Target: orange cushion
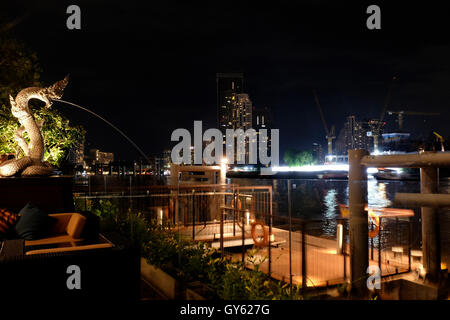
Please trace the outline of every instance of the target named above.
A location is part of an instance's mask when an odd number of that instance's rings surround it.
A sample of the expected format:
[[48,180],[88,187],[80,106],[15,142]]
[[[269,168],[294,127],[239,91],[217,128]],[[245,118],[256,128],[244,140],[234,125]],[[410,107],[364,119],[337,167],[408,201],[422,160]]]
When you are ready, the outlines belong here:
[[61,235],[66,235],[66,229],[69,222],[72,216],[72,213],[60,213],[58,214],[52,214],[48,215],[50,216],[57,219],[57,221],[52,227],[50,232],[50,236]]
[[67,234],[70,236],[75,239],[80,237],[86,222],[86,218],[80,214],[76,213],[72,213],[72,215],[67,225],[66,230]]

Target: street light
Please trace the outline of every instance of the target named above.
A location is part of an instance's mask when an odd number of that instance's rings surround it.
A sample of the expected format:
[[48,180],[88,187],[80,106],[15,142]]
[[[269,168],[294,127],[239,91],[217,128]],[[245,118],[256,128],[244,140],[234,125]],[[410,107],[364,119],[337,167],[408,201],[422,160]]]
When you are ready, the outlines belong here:
[[220,184],[226,184],[226,178],[227,166],[228,160],[225,156],[221,161],[220,168]]

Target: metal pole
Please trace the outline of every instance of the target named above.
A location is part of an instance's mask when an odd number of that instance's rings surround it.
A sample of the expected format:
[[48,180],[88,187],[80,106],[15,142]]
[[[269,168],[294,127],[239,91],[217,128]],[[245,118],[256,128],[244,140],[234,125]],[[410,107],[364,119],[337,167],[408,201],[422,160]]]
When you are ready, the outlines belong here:
[[130,178],[129,181],[130,198],[128,199],[130,199],[129,203],[129,207],[132,208],[132,184],[131,176],[128,178]]
[[[374,239],[372,238],[370,238],[371,248],[371,260],[375,259],[374,258]],[[371,228],[373,228],[373,223],[371,220]]]
[[268,267],[268,271],[269,277],[271,274],[271,261],[272,263],[271,254],[271,244],[272,228],[273,219],[272,214],[272,187],[270,187],[268,196],[269,198],[269,215],[270,213],[269,222],[269,250],[268,254],[269,258]]
[[[241,260],[244,265],[245,261],[245,222],[244,215],[241,215],[241,230],[242,248],[242,253]],[[239,199],[240,193],[239,187],[238,185],[236,189],[237,193],[237,199]]]
[[301,237],[302,237],[301,241],[301,245],[302,267],[302,291],[304,294],[307,288],[307,274],[306,265],[307,267],[306,260],[306,256],[307,258],[306,251],[306,246],[305,223],[304,221],[301,225]]
[[194,196],[195,190],[192,190],[192,226],[193,224],[192,231],[192,239],[195,240],[195,215],[194,200]]
[[233,188],[233,209],[234,207],[233,214],[233,236],[236,236],[236,219],[237,215],[239,212],[239,199],[240,198],[236,199],[236,194],[234,191],[234,185]]
[[361,164],[361,159],[369,153],[365,150],[357,149],[355,150],[349,150],[349,200],[350,222],[350,260],[351,280],[352,286],[358,295],[365,295],[367,291],[366,283],[368,263],[368,216],[364,206],[367,202],[367,174],[366,167]]
[[342,244],[342,252],[344,260],[343,262],[344,274],[344,281],[345,281],[347,277],[346,270],[347,265],[346,258],[346,241],[345,224],[345,220],[343,220],[342,225],[343,225],[342,232],[342,239],[343,237]]
[[220,211],[220,246],[221,256],[222,260],[224,256],[224,238],[223,240],[224,234],[224,214],[225,208],[221,208]]
[[[242,263],[244,263],[245,259],[245,222],[244,215],[241,215],[241,230],[242,248]],[[238,196],[239,198],[239,193]]]
[[380,277],[382,273],[381,263],[381,259],[382,241],[382,229],[381,231],[382,223],[382,219],[380,216],[379,221],[379,225],[378,242],[378,265],[380,272]]
[[289,225],[289,276],[290,274],[289,280],[291,297],[292,299],[292,277],[293,279],[292,270],[292,242],[291,240],[292,226],[291,197],[291,184],[290,179],[287,180],[288,186],[288,205]]
[[412,220],[410,217],[408,220],[408,270],[410,273],[411,269],[411,256],[412,238]]
[[[440,255],[439,222],[436,209],[429,207],[421,207],[422,229],[422,240],[423,262],[423,266],[429,276],[431,281],[437,281],[439,276],[441,259]],[[437,193],[439,180],[438,169],[429,167],[431,168],[420,168],[421,188],[421,193],[428,194]]]

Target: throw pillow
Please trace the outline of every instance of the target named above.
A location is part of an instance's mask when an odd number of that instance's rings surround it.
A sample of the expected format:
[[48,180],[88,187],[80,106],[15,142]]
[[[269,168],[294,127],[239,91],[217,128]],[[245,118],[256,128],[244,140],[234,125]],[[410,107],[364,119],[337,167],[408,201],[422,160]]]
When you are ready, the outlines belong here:
[[15,227],[16,232],[22,239],[29,240],[35,240],[43,238],[47,236],[51,226],[58,220],[54,218],[47,215],[48,214],[37,207],[32,203],[28,203],[19,213],[20,217]]
[[0,236],[2,237],[8,234],[12,229],[16,223],[18,219],[18,215],[6,209],[0,208]]

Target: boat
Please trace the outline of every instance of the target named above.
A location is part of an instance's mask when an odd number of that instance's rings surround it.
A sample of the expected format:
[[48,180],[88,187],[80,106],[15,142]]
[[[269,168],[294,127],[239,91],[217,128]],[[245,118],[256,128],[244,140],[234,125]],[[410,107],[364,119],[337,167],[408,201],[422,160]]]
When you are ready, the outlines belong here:
[[420,180],[420,173],[419,169],[415,168],[378,168],[378,172],[374,173],[374,177],[378,180]]

